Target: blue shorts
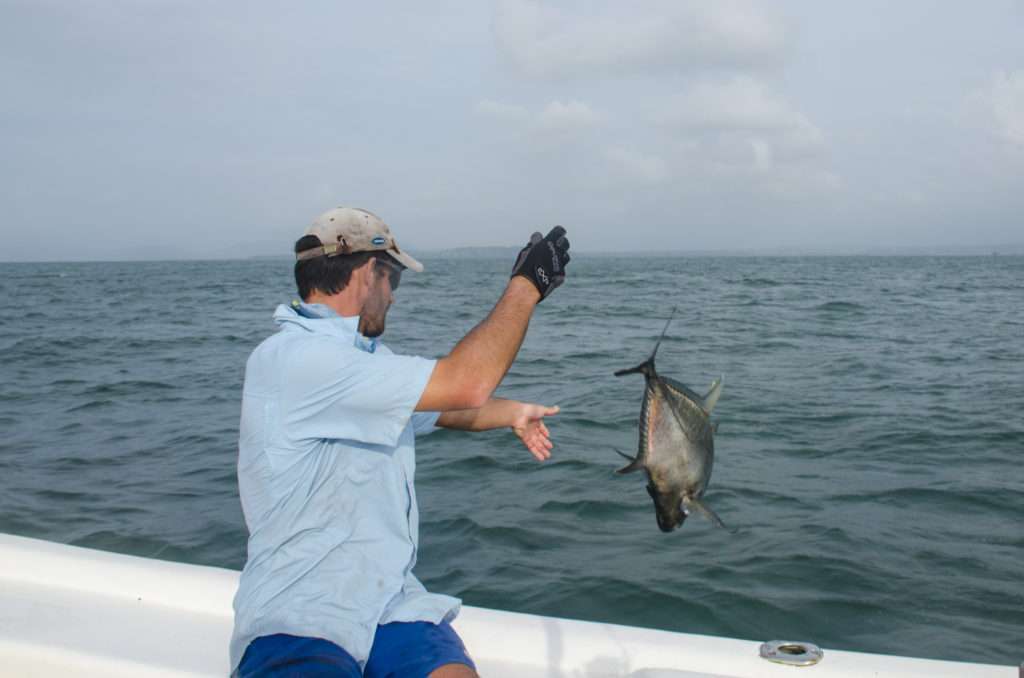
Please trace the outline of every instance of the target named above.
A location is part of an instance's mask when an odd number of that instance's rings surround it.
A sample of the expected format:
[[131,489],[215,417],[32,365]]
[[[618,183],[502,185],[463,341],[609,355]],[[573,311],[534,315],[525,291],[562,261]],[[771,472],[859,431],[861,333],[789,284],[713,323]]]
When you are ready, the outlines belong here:
[[476,668],[459,637],[447,621],[437,625],[427,622],[396,622],[378,626],[364,674],[360,672],[358,662],[339,646],[326,640],[280,634],[259,637],[250,643],[241,661],[236,675],[240,678],[303,678],[307,677],[356,678],[426,678],[432,671],[446,664],[457,663]]

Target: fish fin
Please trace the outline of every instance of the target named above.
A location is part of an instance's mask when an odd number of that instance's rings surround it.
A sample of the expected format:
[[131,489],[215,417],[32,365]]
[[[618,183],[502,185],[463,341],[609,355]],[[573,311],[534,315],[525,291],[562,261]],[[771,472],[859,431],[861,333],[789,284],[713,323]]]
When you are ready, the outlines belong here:
[[623,376],[628,374],[639,373],[643,373],[649,362],[645,361],[644,363],[638,366],[631,368],[620,370],[614,372],[614,376]]
[[674,391],[692,401],[704,409],[704,401],[702,397],[693,391],[680,381],[663,375],[658,375],[659,379],[670,388],[670,391]]
[[[687,431],[688,427],[682,419],[677,407],[668,406],[667,408],[679,427],[681,431]],[[665,383],[664,379],[658,378],[655,382],[655,388],[660,390],[661,394],[667,399],[671,393],[669,389],[669,385]],[[698,398],[700,397],[698,396],[693,395]]]
[[621,376],[634,373],[642,373],[646,376],[649,370],[653,376],[655,373],[654,366],[654,362],[656,354],[671,322],[675,314],[677,309],[674,307],[669,317],[661,334],[658,339],[650,357],[641,364],[635,367],[621,370],[614,372],[614,376]]
[[644,466],[638,455],[636,458],[630,456],[614,447],[614,449],[619,455],[630,461],[628,465],[616,471],[617,474],[626,474],[638,470]]
[[707,394],[703,396],[704,408],[709,415],[712,412],[719,398],[724,380],[724,375],[713,382]]
[[736,529],[727,527],[724,523],[710,507],[699,499],[691,499],[686,502],[690,505],[695,507],[717,527],[724,529],[730,533],[736,533]]
[[676,313],[677,307],[673,307],[672,311],[654,348],[650,357],[647,362],[653,363],[661,342],[664,338],[667,332],[667,330]]

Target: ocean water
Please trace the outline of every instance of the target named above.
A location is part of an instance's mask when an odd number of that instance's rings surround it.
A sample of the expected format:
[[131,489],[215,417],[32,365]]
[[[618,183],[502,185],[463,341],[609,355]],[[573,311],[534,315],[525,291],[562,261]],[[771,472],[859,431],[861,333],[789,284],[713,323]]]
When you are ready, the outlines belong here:
[[[549,463],[536,463],[510,432],[440,432],[419,441],[417,479],[422,518],[418,574],[428,587],[479,606],[757,640],[805,639],[829,648],[1010,664],[1024,658],[1024,258],[617,258],[577,255],[568,282],[539,307],[519,357],[497,394],[563,407],[549,425],[556,445]],[[244,562],[246,533],[238,501],[235,470],[240,391],[246,356],[273,328],[274,305],[292,299],[291,262],[285,260],[0,265],[0,531],[143,556],[240,569]],[[679,310],[658,355],[659,370],[702,392],[721,373],[726,381],[717,409],[716,463],[706,499],[737,534],[717,530],[696,514],[671,535],[659,532],[641,475],[615,476],[622,462],[612,448],[635,450],[642,377],[611,375],[646,358],[673,306]],[[427,273],[405,275],[384,337],[397,352],[441,356],[490,309],[503,287],[510,261],[426,256]]]

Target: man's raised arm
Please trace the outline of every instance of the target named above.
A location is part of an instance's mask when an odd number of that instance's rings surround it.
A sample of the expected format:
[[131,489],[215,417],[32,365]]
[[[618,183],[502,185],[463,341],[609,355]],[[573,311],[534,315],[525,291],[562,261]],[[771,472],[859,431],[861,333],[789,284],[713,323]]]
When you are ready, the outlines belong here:
[[510,280],[502,296],[487,317],[458,342],[450,354],[439,360],[415,410],[441,412],[479,408],[486,403],[510,367],[520,348],[535,306],[565,280],[565,266],[569,261],[569,243],[561,226],[556,226],[545,238],[537,232],[519,254]]

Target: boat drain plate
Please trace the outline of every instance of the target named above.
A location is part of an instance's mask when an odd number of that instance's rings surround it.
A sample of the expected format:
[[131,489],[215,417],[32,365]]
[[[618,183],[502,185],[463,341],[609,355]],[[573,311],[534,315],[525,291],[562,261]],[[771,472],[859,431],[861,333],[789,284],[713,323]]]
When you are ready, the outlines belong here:
[[823,651],[817,646],[811,643],[799,641],[791,641],[773,640],[761,644],[759,652],[761,657],[772,662],[794,666],[809,666],[819,663],[823,657]]

